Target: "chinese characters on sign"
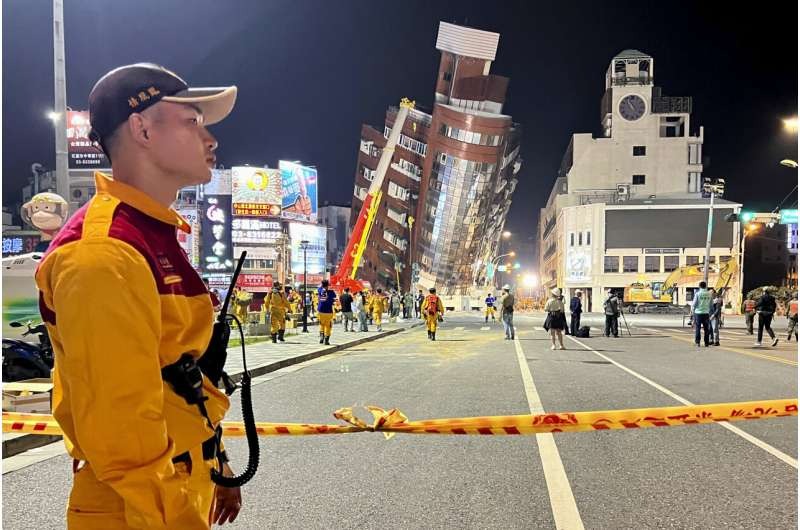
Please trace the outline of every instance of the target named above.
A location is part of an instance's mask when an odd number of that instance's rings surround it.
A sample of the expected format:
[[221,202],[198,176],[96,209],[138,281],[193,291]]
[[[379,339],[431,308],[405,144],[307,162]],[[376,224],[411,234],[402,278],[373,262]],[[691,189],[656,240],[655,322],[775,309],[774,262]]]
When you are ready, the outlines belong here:
[[191,228],[191,233],[186,233],[181,230],[177,230],[177,238],[179,243],[185,252],[191,264],[195,268],[199,266],[199,243],[197,235],[199,227],[197,210],[193,208],[180,209],[178,213],[184,218]]
[[224,273],[233,271],[234,266],[233,262],[231,232],[229,225],[231,199],[230,195],[206,195],[205,202],[202,210],[203,214],[201,221],[202,253],[201,266],[204,272]]
[[281,212],[282,191],[281,182],[281,175],[279,171],[274,169],[244,166],[231,168],[231,180],[234,215],[245,216],[279,217]]
[[268,221],[260,219],[238,218],[234,218],[232,222],[232,241],[235,243],[255,243],[276,244],[282,236],[281,226],[280,222],[274,221]]
[[246,290],[253,290],[255,291],[272,289],[273,283],[273,276],[270,274],[240,274],[237,280],[237,286],[238,286]]
[[100,147],[89,139],[91,128],[88,111],[67,111],[67,134],[69,165],[69,169],[106,169],[111,167],[110,163]]
[[2,256],[5,257],[34,252],[41,238],[39,235],[20,235],[16,236],[6,236],[2,238]]

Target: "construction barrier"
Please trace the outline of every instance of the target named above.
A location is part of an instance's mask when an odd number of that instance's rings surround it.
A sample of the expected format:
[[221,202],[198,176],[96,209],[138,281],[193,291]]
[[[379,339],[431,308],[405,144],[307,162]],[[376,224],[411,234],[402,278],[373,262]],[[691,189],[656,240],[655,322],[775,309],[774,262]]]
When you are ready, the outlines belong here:
[[[365,407],[373,414],[373,422],[369,424],[355,416],[351,407],[338,409],[333,415],[347,425],[308,424],[304,423],[256,423],[259,436],[292,436],[353,433],[360,432],[382,432],[388,438],[396,433],[419,434],[485,435],[528,435],[532,434],[678,426],[795,416],[798,412],[798,399],[784,399],[716,404],[600,411],[436,419],[411,421],[397,409],[387,410],[372,406]],[[61,429],[51,415],[3,412],[2,420],[3,432],[61,435]],[[244,436],[245,432],[243,422],[223,422],[223,435],[228,436]]]

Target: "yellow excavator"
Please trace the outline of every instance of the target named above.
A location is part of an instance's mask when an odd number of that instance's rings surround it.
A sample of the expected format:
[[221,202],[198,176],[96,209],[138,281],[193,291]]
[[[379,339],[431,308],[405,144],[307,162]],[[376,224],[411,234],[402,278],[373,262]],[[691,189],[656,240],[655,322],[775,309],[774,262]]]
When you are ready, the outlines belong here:
[[[672,305],[674,293],[678,286],[690,283],[698,283],[703,280],[705,267],[704,263],[680,267],[671,272],[664,281],[652,281],[642,280],[625,287],[623,300],[626,305],[637,307],[641,304]],[[718,276],[713,286],[716,291],[726,290],[730,287],[730,283],[738,268],[735,260],[730,260],[717,264],[710,264],[709,274]]]

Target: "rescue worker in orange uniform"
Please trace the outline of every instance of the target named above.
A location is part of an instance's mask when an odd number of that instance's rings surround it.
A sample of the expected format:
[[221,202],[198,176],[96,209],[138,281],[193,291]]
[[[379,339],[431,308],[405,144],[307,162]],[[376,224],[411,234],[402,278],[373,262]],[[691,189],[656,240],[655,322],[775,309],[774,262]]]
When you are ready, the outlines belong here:
[[429,340],[436,341],[436,332],[440,316],[443,316],[444,312],[444,307],[442,301],[436,294],[436,288],[429,288],[429,294],[422,303],[422,313],[425,317]]
[[290,309],[290,305],[280,283],[276,282],[265,300],[264,304],[265,312],[270,315],[270,331],[272,342],[285,342],[284,336],[286,327],[286,314]]
[[229,406],[229,399],[202,375],[205,414],[185,400],[162,376],[162,369],[175,364],[185,354],[196,360],[206,351],[212,333],[213,309],[208,290],[178,244],[176,230],[190,233],[190,225],[170,207],[182,187],[210,182],[217,141],[205,127],[220,121],[232,111],[237,88],[190,89],[182,79],[165,68],[145,62],[114,69],[99,80],[88,97],[93,139],[99,142],[112,163],[113,176],[95,173],[97,194],[72,217],[53,240],[36,273],[41,311],[55,351],[53,414],[64,433],[66,447],[73,460],[73,483],[66,516],[68,529],[203,529],[235,519],[241,508],[240,488],[215,487],[209,472],[221,468],[222,475],[233,476],[216,431]]

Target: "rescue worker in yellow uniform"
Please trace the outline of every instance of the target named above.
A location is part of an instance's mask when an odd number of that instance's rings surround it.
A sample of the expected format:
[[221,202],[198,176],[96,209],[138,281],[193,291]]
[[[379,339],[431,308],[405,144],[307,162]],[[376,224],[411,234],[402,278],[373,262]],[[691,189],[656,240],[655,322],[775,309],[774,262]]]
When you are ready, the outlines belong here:
[[296,291],[292,289],[289,294],[288,299],[290,307],[290,314],[296,314],[299,312],[300,304],[300,298]]
[[264,304],[265,312],[269,314],[270,320],[270,331],[272,343],[285,342],[284,336],[286,327],[286,315],[290,308],[289,302],[282,288],[281,284],[276,282],[265,300]]
[[247,323],[249,309],[253,296],[250,292],[235,286],[233,296],[233,313],[239,320],[244,327]]
[[317,309],[317,316],[319,320],[320,328],[320,344],[330,345],[330,338],[332,331],[334,316],[334,303],[336,299],[336,293],[328,288],[329,284],[328,280],[323,280],[317,291],[317,298],[318,302]]
[[378,288],[369,303],[373,321],[377,327],[377,331],[382,331],[382,315],[387,309],[387,299],[383,294],[381,288]]
[[[73,459],[73,484],[68,504],[66,527],[70,529],[203,529],[235,519],[241,508],[240,488],[214,487],[210,470],[221,468],[222,475],[233,476],[216,431],[229,406],[229,399],[202,374],[205,411],[186,401],[162,375],[162,369],[186,366],[179,359],[197,360],[206,352],[212,332],[213,310],[208,290],[180,247],[175,231],[190,233],[190,226],[171,206],[181,187],[210,182],[217,142],[205,126],[221,121],[232,110],[237,88],[190,89],[183,80],[165,68],[146,62],[114,69],[98,81],[88,98],[92,135],[112,161],[113,176],[95,173],[97,194],[70,218],[54,239],[36,271],[41,311],[55,351],[53,414],[64,434],[65,447]],[[205,215],[219,218],[213,207]]]
[[429,294],[422,303],[422,313],[425,317],[429,340],[436,341],[436,332],[440,316],[444,316],[444,307],[442,301],[436,294],[436,288],[429,288]]

